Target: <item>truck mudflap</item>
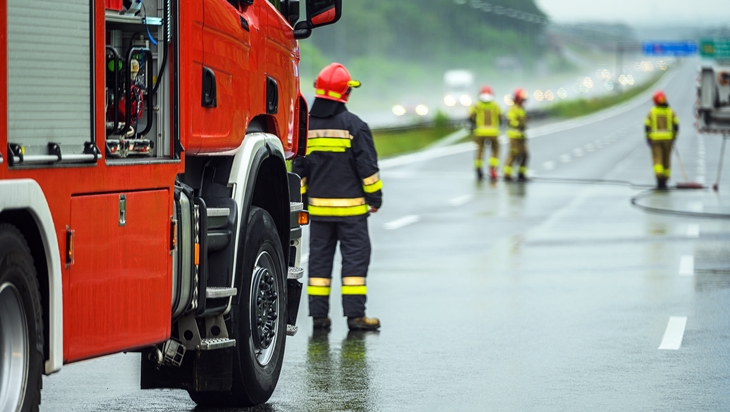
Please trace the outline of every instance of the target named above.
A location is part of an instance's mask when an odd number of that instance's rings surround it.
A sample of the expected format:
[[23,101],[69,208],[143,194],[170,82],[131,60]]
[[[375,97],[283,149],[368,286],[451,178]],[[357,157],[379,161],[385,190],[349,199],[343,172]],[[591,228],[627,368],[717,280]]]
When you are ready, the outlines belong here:
[[[178,388],[198,392],[218,392],[231,390],[232,384],[233,352],[234,346],[213,350],[205,350],[187,351],[187,356],[184,356],[180,367],[159,367],[158,363],[149,358],[155,356],[154,350],[142,352],[140,389]],[[230,367],[220,367],[220,365],[230,365]]]

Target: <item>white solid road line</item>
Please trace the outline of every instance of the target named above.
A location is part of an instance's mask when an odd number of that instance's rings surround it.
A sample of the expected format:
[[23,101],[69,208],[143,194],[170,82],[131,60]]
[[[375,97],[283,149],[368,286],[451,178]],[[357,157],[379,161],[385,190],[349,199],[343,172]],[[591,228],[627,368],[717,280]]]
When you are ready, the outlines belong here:
[[690,276],[694,275],[694,256],[690,255],[685,255],[681,257],[679,268],[679,275],[686,276]]
[[680,349],[687,320],[687,316],[671,316],[660,345],[657,349],[662,350],[676,350]]
[[687,231],[686,233],[687,237],[696,238],[698,238],[700,234],[700,228],[698,224],[691,224],[687,226]]
[[450,200],[449,203],[453,206],[460,206],[467,203],[473,199],[473,195],[469,194],[468,194]]
[[387,230],[393,230],[398,229],[417,222],[420,220],[420,217],[416,215],[409,215],[402,218],[387,223],[383,226]]

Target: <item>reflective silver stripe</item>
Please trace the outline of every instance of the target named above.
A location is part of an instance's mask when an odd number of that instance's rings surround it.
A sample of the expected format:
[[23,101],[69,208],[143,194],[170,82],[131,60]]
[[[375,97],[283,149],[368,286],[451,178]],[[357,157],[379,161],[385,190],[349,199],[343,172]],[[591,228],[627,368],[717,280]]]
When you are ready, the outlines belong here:
[[350,139],[354,138],[350,134],[348,130],[330,129],[319,129],[317,130],[310,130],[308,133],[308,138],[324,138],[322,137],[331,138],[335,138]]

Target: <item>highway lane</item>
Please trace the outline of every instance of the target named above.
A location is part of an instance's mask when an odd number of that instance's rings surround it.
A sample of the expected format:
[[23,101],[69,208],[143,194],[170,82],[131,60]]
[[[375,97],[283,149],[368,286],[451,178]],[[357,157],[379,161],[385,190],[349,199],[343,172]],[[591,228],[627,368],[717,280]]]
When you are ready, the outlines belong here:
[[[606,179],[653,185],[650,155],[643,138],[643,119],[651,105],[648,101],[630,109],[592,118],[591,123],[530,139],[534,181],[527,184],[476,184],[471,165],[472,147],[440,149],[411,163],[383,161],[385,207],[369,219],[374,249],[369,282],[369,314],[382,318],[381,333],[348,334],[339,303],[338,287],[333,288],[332,304],[333,330],[327,335],[313,335],[304,301],[300,314],[300,333],[289,340],[281,381],[270,402],[257,410],[556,410],[730,410],[730,341],[728,337],[730,310],[730,222],[650,214],[631,206],[630,198],[642,192],[640,187],[541,181],[537,178]],[[42,411],[94,410],[123,411],[186,411],[195,408],[184,391],[138,391],[138,355],[126,354],[69,365],[58,374],[45,378]],[[717,136],[698,137],[692,126],[694,69],[690,63],[676,71],[665,87],[671,104],[680,113],[682,125],[679,145],[690,179],[712,183],[721,141]],[[719,196],[707,191],[660,192],[641,199],[642,204],[679,210],[729,212],[730,172],[726,172]],[[675,164],[673,181],[684,180]]]

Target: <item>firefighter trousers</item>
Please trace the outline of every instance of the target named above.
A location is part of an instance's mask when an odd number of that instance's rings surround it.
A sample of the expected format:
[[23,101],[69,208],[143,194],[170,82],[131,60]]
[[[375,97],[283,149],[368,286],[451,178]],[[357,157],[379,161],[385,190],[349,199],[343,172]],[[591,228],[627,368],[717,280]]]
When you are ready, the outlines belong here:
[[371,247],[368,230],[367,218],[334,222],[311,220],[310,225],[310,243],[308,272],[309,280],[308,285],[309,305],[310,317],[327,317],[329,312],[329,299],[334,257],[338,242],[342,259],[342,302],[344,315],[348,317],[358,317],[365,316],[366,296],[366,278],[370,261]]
[[668,180],[671,174],[670,160],[674,141],[673,140],[651,140],[651,147],[653,162],[653,168],[657,179],[661,179]]
[[476,169],[482,169],[483,165],[483,158],[486,144],[490,143],[492,155],[489,159],[489,167],[495,168],[499,166],[499,152],[500,148],[498,138],[498,136],[475,136],[474,140],[477,145],[477,150],[474,165]]
[[526,139],[522,138],[510,138],[510,145],[509,154],[504,167],[504,174],[511,177],[513,173],[513,168],[512,166],[514,162],[518,162],[519,166],[518,173],[521,175],[526,175],[527,171],[527,166],[529,155],[527,148]]

